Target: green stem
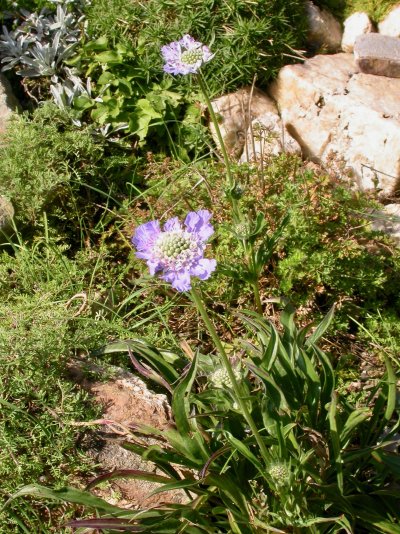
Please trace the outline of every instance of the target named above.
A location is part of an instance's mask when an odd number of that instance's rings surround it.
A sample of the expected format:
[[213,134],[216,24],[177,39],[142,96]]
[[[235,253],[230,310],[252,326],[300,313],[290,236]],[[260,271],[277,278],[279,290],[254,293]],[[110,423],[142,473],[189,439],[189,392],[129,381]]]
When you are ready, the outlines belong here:
[[195,288],[192,288],[190,295],[197,308],[220,355],[224,366],[227,372],[232,385],[235,399],[239,406],[245,418],[260,449],[261,454],[267,465],[269,462],[267,449],[259,433],[256,425],[248,409],[246,404],[241,395],[240,388],[232,368],[230,361],[213,324],[200,295]]
[[261,315],[263,315],[263,310],[260,296],[259,287],[259,281],[257,277],[252,283],[253,288],[254,292],[254,301],[257,312]]
[[231,164],[221,132],[216,114],[215,113],[210,99],[205,81],[201,73],[199,72],[196,77],[200,86],[202,92],[205,99],[210,116],[215,128],[218,140],[220,145],[220,149],[224,159],[226,170],[227,182],[227,187],[229,191],[229,196],[236,220],[240,220],[240,216],[238,208],[237,201],[233,196],[235,187],[236,184],[231,171]]

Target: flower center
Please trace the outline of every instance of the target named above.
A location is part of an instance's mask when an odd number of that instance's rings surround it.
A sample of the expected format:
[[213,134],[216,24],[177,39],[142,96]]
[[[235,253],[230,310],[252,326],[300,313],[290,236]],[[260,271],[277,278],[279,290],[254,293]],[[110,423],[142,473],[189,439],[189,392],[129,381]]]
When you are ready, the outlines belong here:
[[175,263],[182,262],[190,258],[196,249],[196,245],[193,241],[188,233],[184,232],[171,231],[169,232],[165,232],[161,234],[156,243],[156,251],[162,260]]
[[201,49],[197,48],[195,49],[187,50],[182,53],[181,56],[181,61],[185,64],[189,65],[193,65],[202,60],[203,58],[203,52]]

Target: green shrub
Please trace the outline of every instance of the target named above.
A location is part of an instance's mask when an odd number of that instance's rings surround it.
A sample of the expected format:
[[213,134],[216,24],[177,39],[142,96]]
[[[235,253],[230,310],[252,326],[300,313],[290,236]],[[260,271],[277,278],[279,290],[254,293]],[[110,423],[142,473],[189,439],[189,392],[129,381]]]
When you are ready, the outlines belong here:
[[[305,22],[303,2],[298,0],[258,0],[254,1],[242,0],[190,0],[171,1],[167,0],[153,0],[121,6],[119,2],[111,4],[102,0],[95,0],[87,12],[90,30],[95,37],[106,36],[112,42],[116,42],[118,33],[122,32],[124,43],[129,37],[134,48],[137,68],[150,80],[159,81],[162,76],[161,46],[178,39],[187,33],[204,43],[211,46],[216,55],[210,67],[203,70],[213,94],[221,93],[252,83],[255,74],[257,74],[257,83],[263,85],[275,75],[281,66],[289,62],[294,49],[302,47],[305,29]],[[104,16],[104,12],[108,12],[107,24]]]
[[[7,496],[23,484],[43,481],[59,486],[69,483],[77,483],[93,469],[93,464],[80,444],[85,431],[72,423],[90,420],[96,417],[98,409],[94,407],[87,394],[71,380],[69,369],[74,359],[116,338],[129,335],[103,295],[120,281],[103,249],[95,252],[83,251],[74,254],[49,235],[36,236],[31,245],[24,244],[19,236],[19,242],[0,254],[0,475],[1,479],[0,500],[3,504]],[[22,508],[14,506],[0,514],[0,532],[27,532],[53,533],[61,531],[55,524],[61,510],[45,506],[34,500]]]
[[84,126],[80,128],[73,124],[71,114],[67,111],[62,111],[53,104],[47,102],[33,112],[31,118],[28,114],[15,115],[2,139],[0,147],[0,193],[12,200],[16,210],[16,219],[25,223],[35,223],[45,210],[50,218],[54,217],[59,220],[60,228],[63,224],[71,230],[79,233],[79,228],[93,222],[96,212],[90,202],[112,200],[112,190],[118,195],[118,187],[125,192],[126,182],[135,182],[135,173],[134,160],[125,149],[110,145],[106,139],[99,136],[95,137],[90,128]]
[[377,23],[384,18],[391,8],[398,4],[397,0],[317,0],[313,2],[321,7],[326,7],[341,19],[344,19],[354,13],[359,11],[366,12],[373,22]]

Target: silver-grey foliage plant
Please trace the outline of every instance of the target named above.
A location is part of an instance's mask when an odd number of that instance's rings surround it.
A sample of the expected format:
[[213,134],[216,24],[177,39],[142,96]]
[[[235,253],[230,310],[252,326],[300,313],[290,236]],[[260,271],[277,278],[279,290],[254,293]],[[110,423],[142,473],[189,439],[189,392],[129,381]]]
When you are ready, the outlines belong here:
[[[87,87],[72,69],[64,63],[73,55],[85,29],[85,18],[82,12],[82,7],[88,4],[89,0],[50,0],[56,7],[56,11],[52,12],[44,7],[39,13],[31,13],[21,8],[18,19],[23,21],[11,32],[3,25],[3,32],[0,36],[0,57],[3,65],[2,71],[16,69],[17,74],[23,77],[51,77],[50,92],[59,107],[70,106],[73,97],[87,92]],[[68,5],[72,5],[73,9],[69,9]]]

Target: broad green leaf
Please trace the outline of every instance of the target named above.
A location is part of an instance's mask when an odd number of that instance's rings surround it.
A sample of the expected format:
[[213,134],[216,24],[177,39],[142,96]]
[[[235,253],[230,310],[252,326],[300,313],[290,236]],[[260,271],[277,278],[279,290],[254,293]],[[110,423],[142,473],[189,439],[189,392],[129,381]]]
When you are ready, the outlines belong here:
[[75,108],[82,111],[90,108],[94,106],[95,103],[94,100],[87,96],[83,95],[74,98],[73,103],[74,108]]
[[97,84],[100,85],[104,85],[112,83],[115,79],[115,75],[109,71],[104,71],[100,76],[97,81]]
[[122,62],[122,58],[120,54],[118,52],[110,50],[106,50],[108,51],[101,52],[95,55],[94,58],[96,61],[102,64],[118,64]]
[[87,51],[103,51],[107,50],[108,46],[108,39],[104,36],[102,36],[97,39],[92,41],[90,41],[84,45],[84,49]]
[[140,140],[144,140],[147,135],[150,123],[154,119],[161,118],[162,116],[159,112],[158,113],[147,99],[139,99],[136,104],[134,113],[132,115],[129,123],[131,132],[137,135]]

